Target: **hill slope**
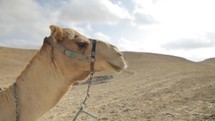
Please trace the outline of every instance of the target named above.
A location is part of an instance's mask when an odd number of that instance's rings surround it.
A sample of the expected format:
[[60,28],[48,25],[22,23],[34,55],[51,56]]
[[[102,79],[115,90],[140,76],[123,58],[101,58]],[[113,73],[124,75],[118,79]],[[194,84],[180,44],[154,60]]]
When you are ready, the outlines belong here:
[[32,50],[16,49],[10,48],[0,47],[0,88],[3,87],[7,86],[16,80],[16,78],[22,71],[28,63],[30,60],[34,55],[36,51],[34,50]]
[[210,58],[208,59],[207,59],[201,62],[201,63],[210,65],[215,66],[215,58]]
[[[91,97],[88,101],[88,108],[87,110],[100,116],[101,120],[114,121],[190,121],[214,121],[215,119],[215,68],[212,66],[199,63],[195,63],[182,58],[171,56],[157,54],[125,52],[124,54],[129,66],[127,69],[119,74],[114,74],[112,79],[106,83],[96,84],[91,87]],[[6,86],[12,83],[15,78],[21,71],[35,52],[36,51],[31,51],[4,49],[0,48],[0,67],[2,67],[0,75],[0,86]],[[40,121],[63,121],[72,120],[72,119],[77,111],[80,104],[86,94],[87,85],[77,85],[61,100],[59,104],[40,119]],[[82,115],[79,119],[79,121],[83,121],[87,119]]]

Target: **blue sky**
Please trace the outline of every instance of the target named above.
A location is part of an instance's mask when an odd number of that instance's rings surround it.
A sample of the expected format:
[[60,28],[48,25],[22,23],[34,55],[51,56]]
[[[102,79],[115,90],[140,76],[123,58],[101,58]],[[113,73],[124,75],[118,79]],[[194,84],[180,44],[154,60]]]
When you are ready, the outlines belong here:
[[0,0],[0,46],[14,47],[19,48],[28,48],[39,49],[43,42],[43,38],[50,35],[49,25],[54,24],[65,27],[73,28],[85,35],[89,37],[103,40],[118,46],[121,50],[128,51],[149,52],[173,55],[183,57],[194,61],[198,61],[215,56],[215,13],[215,1],[213,0],[14,0]]

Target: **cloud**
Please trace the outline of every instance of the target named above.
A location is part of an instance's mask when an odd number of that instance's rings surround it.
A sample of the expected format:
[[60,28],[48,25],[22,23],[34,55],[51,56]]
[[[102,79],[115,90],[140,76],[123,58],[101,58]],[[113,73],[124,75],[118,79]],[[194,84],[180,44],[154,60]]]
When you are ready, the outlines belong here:
[[142,51],[146,48],[143,46],[146,46],[139,41],[133,40],[135,39],[130,39],[123,37],[122,37],[118,40],[117,44],[120,49],[120,50],[127,51]]
[[133,19],[132,24],[135,25],[139,26],[144,25],[148,25],[158,23],[152,15],[151,11],[151,7],[152,8],[154,7],[154,3],[158,2],[156,1],[158,0],[133,0],[133,3],[135,7],[132,14]]
[[133,22],[135,25],[135,22],[137,26],[143,26],[155,23],[155,24],[158,23],[163,25],[167,27],[170,26],[174,27],[176,29],[183,29],[189,31],[198,31],[198,32],[202,31],[206,31],[211,30],[209,31],[214,31],[215,23],[214,25],[215,17],[213,11],[215,10],[214,6],[215,2],[214,0],[204,0],[206,1],[198,0],[148,0],[133,0],[133,1],[135,8],[132,15],[135,18]]
[[[51,23],[56,23],[57,19],[57,12],[41,7],[36,1],[32,0],[15,0],[17,1],[9,0],[1,0],[0,5],[0,35],[1,44],[4,45],[16,46],[19,42],[20,41],[22,42],[19,47],[29,48],[30,46],[34,48],[34,47],[38,46],[38,43],[42,43],[43,39],[42,37],[50,35],[49,34],[49,30],[48,28]],[[29,43],[29,41],[33,41],[28,46],[27,44],[23,44],[25,40],[26,43]]]
[[169,43],[163,45],[164,48],[169,49],[182,49],[187,50],[201,48],[213,47],[214,45],[215,44],[210,41],[206,41],[206,42],[200,40],[190,39],[179,39],[179,40]]
[[[101,32],[98,32],[93,35],[94,31],[91,26],[96,23],[115,24],[119,22],[126,21],[131,19],[131,17],[127,10],[118,3],[120,2],[114,3],[108,0],[87,0],[84,2],[77,0],[68,0],[58,1],[54,0],[54,1],[32,0],[15,0],[17,1],[9,0],[0,0],[0,43],[1,45],[21,47],[24,48],[38,48],[42,43],[44,37],[50,35],[49,29],[49,25],[54,24],[62,25],[62,26],[74,28],[81,32],[83,34],[90,36],[89,32],[93,36],[110,41],[110,37],[109,37]],[[29,43],[29,44],[24,44],[22,43]],[[32,45],[30,45],[30,41]]]
[[180,39],[164,44],[162,47],[166,49],[177,50],[190,50],[195,49],[206,48],[215,47],[215,33],[206,33],[204,37],[198,38],[184,38]]
[[83,23],[96,23],[94,22],[101,23],[108,23],[110,24],[117,23],[120,21],[126,20],[130,20],[131,18],[130,14],[128,13],[126,9],[122,7],[118,4],[113,4],[111,1],[107,0],[85,0],[84,2],[79,0],[72,0],[68,3],[62,9],[60,19],[66,22],[71,22],[78,23],[82,22]]
[[140,12],[134,12],[133,15],[134,18],[132,22],[134,25],[148,25],[158,23],[151,15],[142,13]]
[[97,32],[93,35],[95,35],[95,38],[102,40],[102,41],[111,42],[111,38],[107,35],[106,35],[101,32]]

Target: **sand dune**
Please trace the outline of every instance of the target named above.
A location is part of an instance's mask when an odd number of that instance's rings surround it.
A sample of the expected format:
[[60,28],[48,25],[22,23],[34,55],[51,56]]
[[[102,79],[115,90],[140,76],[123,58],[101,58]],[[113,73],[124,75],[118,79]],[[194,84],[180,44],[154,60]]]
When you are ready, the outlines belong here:
[[[88,101],[88,110],[97,115],[103,120],[112,121],[215,121],[215,61],[212,59],[197,63],[179,57],[157,54],[145,53],[123,52],[128,63],[128,69],[127,69],[119,74],[113,74],[113,79],[112,79],[105,83],[93,84],[91,91],[91,97]],[[15,49],[0,48],[0,87],[6,87],[12,83],[21,72],[30,59],[35,53],[35,51]],[[71,121],[77,111],[79,106],[85,95],[87,85],[76,85],[60,102],[58,105],[42,117],[39,121]],[[79,121],[85,121],[86,117],[84,115],[79,118]]]

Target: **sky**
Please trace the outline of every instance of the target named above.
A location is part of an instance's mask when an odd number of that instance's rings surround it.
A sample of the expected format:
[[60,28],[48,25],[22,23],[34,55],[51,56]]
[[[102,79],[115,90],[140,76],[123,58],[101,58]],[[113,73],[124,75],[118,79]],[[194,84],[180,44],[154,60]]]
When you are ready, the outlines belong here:
[[102,40],[108,42],[117,46],[120,50],[125,51],[146,52],[172,55],[182,57],[194,61],[201,61],[208,58],[215,57],[215,7],[215,0],[0,0],[0,46],[31,49],[39,49],[43,42],[43,38],[50,35],[49,25],[57,25],[68,28],[73,28],[88,37]]

